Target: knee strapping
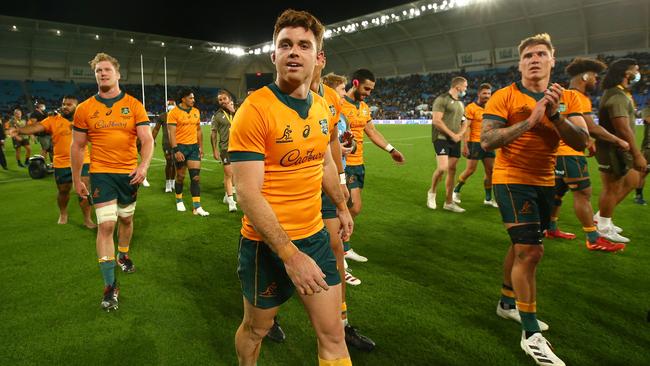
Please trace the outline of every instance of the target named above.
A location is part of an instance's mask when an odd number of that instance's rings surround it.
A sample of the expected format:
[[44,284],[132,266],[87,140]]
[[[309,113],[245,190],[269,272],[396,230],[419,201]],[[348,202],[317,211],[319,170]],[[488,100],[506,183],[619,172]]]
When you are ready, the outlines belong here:
[[118,208],[117,204],[108,204],[110,205],[103,206],[95,209],[97,220],[97,224],[101,224],[105,222],[116,222],[118,215]]
[[535,223],[531,224],[526,224],[512,227],[508,229],[508,232],[512,242],[512,244],[517,244],[542,245],[542,237],[540,225],[541,224]]
[[134,202],[124,207],[122,207],[118,206],[117,211],[117,215],[120,217],[124,218],[132,216],[134,214],[136,206],[136,202]]
[[199,185],[200,179],[200,169],[189,169],[190,179],[190,190],[191,194],[193,197],[200,196],[200,183]]
[[580,181],[567,183],[570,190],[574,192],[577,191],[581,191],[590,187],[591,186],[590,181],[590,179],[586,179]]

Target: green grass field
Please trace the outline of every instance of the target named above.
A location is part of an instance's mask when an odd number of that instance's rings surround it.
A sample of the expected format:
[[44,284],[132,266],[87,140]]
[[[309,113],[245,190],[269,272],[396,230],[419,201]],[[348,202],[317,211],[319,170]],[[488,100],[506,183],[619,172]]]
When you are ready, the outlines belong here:
[[[149,175],[152,188],[140,188],[131,254],[138,271],[131,275],[117,274],[121,285],[120,310],[106,314],[99,306],[103,284],[95,256],[95,233],[84,228],[76,200],[71,200],[70,223],[57,226],[56,192],[52,175],[43,180],[30,180],[25,170],[16,168],[11,146],[5,151],[11,171],[0,171],[1,202],[0,287],[0,365],[235,365],[234,334],[242,315],[242,298],[236,273],[238,236],[241,213],[229,214],[223,203],[222,167],[208,158],[202,172],[202,203],[211,214],[207,219],[175,211],[173,194],[164,194],[163,162],[159,145]],[[494,315],[500,289],[502,259],[510,243],[497,209],[482,206],[482,167],[463,188],[464,215],[426,209],[425,199],[435,161],[428,126],[378,126],[379,130],[406,155],[407,165],[395,166],[385,152],[373,146],[366,147],[366,183],[363,212],[357,219],[352,246],[370,260],[365,264],[350,263],[353,271],[364,283],[347,291],[350,322],[376,341],[377,349],[368,355],[351,349],[354,365],[534,365],[519,347],[520,325]],[[545,256],[538,270],[538,316],[551,325],[545,334],[567,365],[650,365],[650,324],[645,320],[650,307],[649,207],[634,206],[630,197],[615,211],[616,222],[632,240],[625,252],[614,254],[587,251],[569,194],[562,209],[561,228],[578,234],[576,241],[545,240]],[[294,297],[280,311],[280,321],[288,337],[284,345],[264,341],[259,365],[316,365],[316,339],[299,301]],[[590,159],[591,177],[597,177],[595,160]],[[596,194],[601,190],[599,178],[591,180]],[[438,205],[444,194],[440,186]]]

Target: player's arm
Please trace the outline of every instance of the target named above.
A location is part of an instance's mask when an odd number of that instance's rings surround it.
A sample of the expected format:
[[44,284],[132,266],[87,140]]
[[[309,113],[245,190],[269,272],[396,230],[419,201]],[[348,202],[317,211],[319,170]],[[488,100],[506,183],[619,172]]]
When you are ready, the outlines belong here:
[[172,156],[174,157],[175,161],[181,162],[185,160],[184,156],[178,149],[177,143],[176,140],[176,132],[177,128],[176,123],[170,124],[168,120],[167,127],[167,131],[168,129],[170,147],[172,152]]
[[639,149],[636,145],[634,133],[629,125],[628,117],[621,117],[623,116],[613,118],[612,123],[614,127],[617,132],[617,136],[624,140],[629,144],[630,152],[633,158],[633,163],[634,169],[641,172],[645,172],[647,168],[647,162]]
[[203,156],[203,135],[200,122],[199,123],[197,126],[197,140],[198,140],[200,157],[201,159]]
[[237,187],[238,203],[254,227],[256,232],[260,234],[263,240],[280,258],[284,263],[288,275],[300,293],[310,295],[323,289],[330,289],[324,280],[325,275],[310,257],[298,250],[282,227],[271,207],[262,194],[262,188],[264,180],[264,160],[253,160],[251,161],[232,161],[235,185]]
[[544,93],[542,100],[546,100],[546,116],[553,124],[563,141],[569,146],[575,150],[580,151],[584,150],[587,146],[589,141],[589,135],[586,124],[581,115],[571,115],[567,118],[560,114],[559,107],[564,90],[559,84],[553,83]]
[[364,129],[365,132],[370,139],[376,146],[385,150],[390,154],[392,159],[398,163],[403,164],[405,159],[403,155],[395,148],[390,144],[387,141],[379,131],[375,127],[373,121],[368,121]]
[[447,126],[442,119],[444,112],[434,111],[432,113],[432,123],[435,128],[439,131],[443,133],[456,142],[459,142],[460,135],[457,135],[450,130]]
[[141,158],[140,164],[136,168],[130,175],[132,178],[129,184],[140,184],[146,177],[147,173],[153,154],[153,138],[150,127],[147,120],[147,123],[141,123],[136,126],[136,134],[141,143],[141,148],[140,152]]
[[83,165],[84,155],[87,144],[87,134],[85,131],[81,131],[74,129],[72,136],[72,141],[70,149],[70,153],[72,177],[74,186],[77,193],[80,197],[86,197],[89,193],[85,185],[81,179],[81,172]]
[[217,130],[218,125],[218,121],[216,117],[216,112],[215,114],[212,118],[212,125],[210,137],[211,145],[213,153],[213,157],[217,160],[220,160],[219,152],[217,148],[218,131]]
[[335,127],[333,131],[331,131],[330,136],[330,140],[329,147],[331,151],[331,156],[334,162],[336,170],[338,174],[340,188],[344,196],[344,198],[347,202],[347,197],[349,197],[349,193],[347,188],[346,179],[344,168],[342,162],[342,148],[340,142],[338,138],[338,129]]
[[156,138],[162,125],[162,122],[160,118],[156,121],[156,123],[152,130],[151,131],[153,140],[155,141]]
[[544,115],[547,101],[542,98],[536,104],[529,117],[525,120],[506,127],[506,120],[502,117],[484,113],[481,134],[481,148],[487,151],[491,151],[502,147],[509,144],[534,127],[540,122]]
[[351,235],[353,230],[353,222],[346,203],[347,199],[343,193],[343,187],[340,187],[339,174],[337,174],[338,165],[333,157],[331,153],[330,145],[327,147],[324,162],[323,171],[322,188],[325,193],[337,207],[337,215],[341,223],[341,238],[345,241],[347,241]]
[[[35,124],[24,126],[26,127],[17,127],[14,129],[10,129],[9,131],[10,135],[33,135],[38,133],[42,133],[46,132],[46,130],[44,126],[43,126],[39,123],[35,123]],[[16,136],[11,136],[14,137]]]
[[589,114],[583,114],[584,119],[589,133],[592,137],[598,140],[608,142],[619,146],[622,150],[627,151],[630,149],[629,144],[624,140],[607,131],[606,129],[599,125],[594,122],[593,117]]

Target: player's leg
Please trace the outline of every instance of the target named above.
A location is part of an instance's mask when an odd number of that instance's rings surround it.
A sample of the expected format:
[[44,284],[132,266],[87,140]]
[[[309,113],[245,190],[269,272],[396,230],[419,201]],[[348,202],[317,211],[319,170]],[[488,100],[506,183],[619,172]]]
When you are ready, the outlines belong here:
[[265,309],[256,307],[249,302],[246,297],[243,297],[244,313],[242,321],[235,335],[235,346],[240,366],[256,366],[261,348],[261,343],[273,324],[273,320],[280,307],[274,307]]
[[479,153],[475,142],[468,142],[469,155],[466,160],[466,167],[464,171],[459,176],[457,184],[454,188],[453,201],[457,203],[461,203],[460,197],[460,193],[463,186],[469,177],[475,172],[478,164],[479,157]]
[[[494,164],[494,157],[486,157],[481,161],[483,161],[484,171],[485,171],[484,184],[485,195],[484,204],[489,205],[493,207],[497,207],[497,204],[492,195],[492,176]],[[494,153],[491,154],[494,155]]]
[[162,149],[163,147],[163,152],[165,160],[165,193],[170,193],[173,191],[174,187],[175,172],[174,161],[172,155],[171,149],[168,144],[163,144]]
[[25,145],[25,165],[27,165],[31,156],[32,151],[31,150],[31,145],[29,142],[29,140],[27,140]]
[[57,197],[57,203],[60,213],[58,221],[58,224],[66,224],[68,221],[68,212],[67,208],[70,196],[70,192],[72,185],[71,181],[65,183],[57,184],[57,188],[58,192]]
[[427,193],[427,206],[431,209],[436,209],[437,207],[436,199],[437,191],[437,187],[441,180],[444,174],[448,169],[448,152],[441,153],[437,150],[445,150],[443,149],[436,149],[436,168],[433,173],[431,180],[432,180],[430,189]]
[[460,157],[460,142],[453,144],[449,144],[448,155],[448,164],[446,174],[447,174],[445,182],[446,196],[445,202],[443,206],[443,209],[454,212],[461,213],[465,211],[464,209],[459,206],[453,200],[453,190],[455,177],[457,166],[458,161]]
[[201,216],[208,216],[209,212],[205,211],[201,206],[200,177],[200,171],[201,165],[200,160],[188,160],[187,164],[190,180],[190,191],[192,198],[193,214]]
[[233,172],[231,164],[227,150],[222,150],[220,154],[222,160],[224,175],[224,180],[223,180],[225,192],[225,202],[229,207],[229,212],[236,212],[237,210],[236,201],[234,200],[233,183]]
[[116,183],[119,194],[118,197],[118,254],[117,263],[125,273],[131,273],[135,272],[135,268],[129,254],[130,245],[133,233],[133,220],[136,207],[137,192],[139,185],[130,185],[130,177],[126,174],[114,174],[112,176]]
[[563,198],[569,189],[564,173],[560,175],[556,175],[554,191],[554,198],[550,216],[549,228],[544,233],[546,238],[576,239],[576,234],[561,231],[558,227],[559,214],[561,209]]
[[639,182],[636,188],[635,189],[635,194],[634,203],[641,205],[647,205],[647,203],[644,198],[643,193],[643,191],[645,184],[646,177],[648,173],[647,172],[643,174],[642,174],[639,180]]
[[119,290],[115,276],[115,267],[116,263],[115,258],[114,231],[118,217],[118,204],[117,206],[118,192],[116,187],[109,174],[90,174],[91,189],[90,192],[93,192],[93,198],[95,202],[95,210],[98,226],[96,244],[96,250],[100,268],[104,282],[104,292],[101,304],[102,308],[108,311],[112,309],[116,309],[118,305],[118,296]]
[[21,147],[22,141],[18,141],[15,139],[13,140],[15,151],[15,156],[17,163],[18,167],[25,167],[21,159]]
[[[176,168],[175,181],[175,189],[176,205],[177,211],[186,211],[186,209],[183,200],[183,187],[187,166],[187,160],[183,161],[176,161],[175,164]],[[181,151],[179,146],[179,151]]]

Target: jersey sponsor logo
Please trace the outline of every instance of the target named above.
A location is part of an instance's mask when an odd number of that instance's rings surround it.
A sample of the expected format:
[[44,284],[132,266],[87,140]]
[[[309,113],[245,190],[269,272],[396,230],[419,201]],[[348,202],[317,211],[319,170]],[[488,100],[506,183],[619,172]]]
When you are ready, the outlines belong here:
[[104,114],[107,116],[111,115],[112,113],[112,109],[110,109]]
[[325,119],[323,119],[319,121],[319,123],[321,128],[321,132],[325,135],[327,135],[329,131],[328,128],[328,121]]
[[283,135],[280,137],[276,138],[276,143],[288,143],[293,142],[293,140],[291,136],[292,131],[293,132],[290,128],[290,125],[287,125],[283,132]]
[[519,213],[523,215],[528,214],[532,214],[533,210],[532,209],[532,204],[529,202],[531,201],[524,201],[524,202],[521,209],[520,209]]
[[130,109],[127,107],[122,107],[121,110],[121,114],[126,115],[130,113]]
[[277,291],[278,285],[274,282],[273,282],[268,286],[267,286],[265,290],[259,293],[259,296],[267,298],[274,297],[277,295]]
[[108,121],[100,120],[95,123],[95,127],[96,129],[115,128],[126,128],[127,124],[126,122]]
[[306,152],[305,155],[298,149],[293,149],[286,153],[280,160],[280,164],[285,167],[296,166],[302,165],[302,164],[317,160],[320,160],[324,158],[324,153],[314,153],[313,149]]
[[304,138],[307,138],[309,136],[310,132],[310,126],[305,124],[304,129],[302,134]]

